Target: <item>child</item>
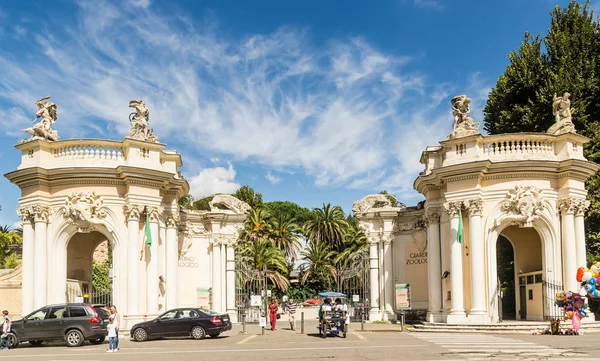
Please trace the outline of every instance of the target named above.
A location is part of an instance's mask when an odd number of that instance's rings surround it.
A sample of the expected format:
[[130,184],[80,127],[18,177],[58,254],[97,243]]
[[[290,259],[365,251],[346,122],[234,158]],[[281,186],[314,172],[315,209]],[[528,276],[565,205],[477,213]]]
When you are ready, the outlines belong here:
[[2,316],[4,320],[2,327],[2,332],[0,336],[0,348],[3,350],[8,350],[8,333],[11,332],[11,321],[9,317],[8,316],[8,312],[9,311],[6,310],[2,311]]
[[109,316],[109,323],[107,326],[108,335],[109,341],[109,348],[106,352],[117,352],[117,347],[116,349],[117,341],[117,334],[116,330],[117,324],[114,313],[113,314]]

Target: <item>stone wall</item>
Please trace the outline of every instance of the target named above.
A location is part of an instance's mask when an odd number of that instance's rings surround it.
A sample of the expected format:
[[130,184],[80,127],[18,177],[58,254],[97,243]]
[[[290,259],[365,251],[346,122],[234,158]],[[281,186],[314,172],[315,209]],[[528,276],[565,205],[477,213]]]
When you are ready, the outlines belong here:
[[16,319],[20,317],[22,304],[21,299],[21,265],[14,269],[10,269],[0,270],[0,310],[8,310],[12,319]]

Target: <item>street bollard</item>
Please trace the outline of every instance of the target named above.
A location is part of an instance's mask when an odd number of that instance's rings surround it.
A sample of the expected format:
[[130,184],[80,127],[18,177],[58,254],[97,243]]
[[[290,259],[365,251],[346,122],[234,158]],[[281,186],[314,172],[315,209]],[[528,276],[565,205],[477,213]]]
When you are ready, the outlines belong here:
[[405,313],[403,309],[400,313],[401,323],[401,329],[402,333],[404,331],[405,323]]
[[361,315],[361,331],[364,331],[364,316],[365,310],[366,309],[362,308]]
[[301,334],[304,334],[304,312],[301,312]]
[[242,315],[242,320],[243,332],[241,333],[246,334],[246,315],[244,312]]

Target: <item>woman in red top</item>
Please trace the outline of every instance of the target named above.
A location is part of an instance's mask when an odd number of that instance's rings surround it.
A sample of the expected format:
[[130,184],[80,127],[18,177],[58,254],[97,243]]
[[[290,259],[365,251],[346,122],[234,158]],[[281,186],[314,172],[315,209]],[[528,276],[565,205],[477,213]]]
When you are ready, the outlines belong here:
[[276,300],[277,299],[272,299],[270,304],[269,307],[269,313],[271,328],[272,331],[274,331],[276,327],[276,323],[278,311],[278,304]]

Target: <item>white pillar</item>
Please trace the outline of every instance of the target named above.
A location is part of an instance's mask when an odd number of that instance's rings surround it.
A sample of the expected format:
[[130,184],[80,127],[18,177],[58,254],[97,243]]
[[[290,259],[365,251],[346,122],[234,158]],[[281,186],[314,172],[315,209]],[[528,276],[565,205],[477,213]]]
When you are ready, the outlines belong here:
[[484,246],[481,226],[482,210],[483,203],[481,199],[474,199],[466,202],[465,204],[468,209],[469,215],[469,233],[471,281],[471,308],[469,314],[469,318],[471,322],[487,322],[487,312],[485,302],[485,291],[486,287],[484,274],[485,264]]
[[158,267],[159,255],[158,253],[159,219],[161,215],[158,207],[150,207],[146,216],[149,217],[150,228],[152,240],[150,247],[146,247],[146,251],[149,252],[149,256],[147,264],[146,279],[146,312],[149,314],[158,314],[159,288],[159,276]]
[[442,320],[439,317],[442,306],[442,283],[441,279],[442,275],[441,264],[440,233],[440,213],[439,209],[428,209],[427,214],[427,219],[429,223],[427,240],[428,260],[428,292],[429,306],[427,318],[427,322],[438,322]]
[[127,315],[139,315],[140,293],[140,276],[139,272],[141,251],[140,246],[139,228],[140,214],[140,206],[127,204],[123,207],[127,220],[127,227],[128,231],[127,244]]
[[449,202],[444,205],[450,217],[451,265],[450,273],[451,285],[451,309],[447,319],[447,323],[462,323],[466,321],[464,306],[464,293],[463,280],[462,257],[462,249],[463,245],[457,241],[459,218],[459,212],[463,202]]
[[561,211],[562,219],[561,225],[562,231],[562,237],[563,269],[563,275],[565,290],[570,291],[577,292],[579,288],[576,279],[576,271],[578,266],[576,256],[575,228],[574,221],[574,215],[576,202],[574,198],[565,198],[560,200],[559,201],[559,210]]
[[384,285],[385,293],[384,291],[385,301],[385,309],[387,316],[387,320],[396,320],[396,315],[394,309],[394,296],[393,263],[392,248],[391,246],[394,238],[393,233],[384,238],[383,244],[385,281]]
[[212,239],[212,247],[213,267],[212,292],[212,307],[213,311],[218,312],[222,312],[221,305],[221,240],[217,238]]
[[23,222],[23,234],[22,257],[22,307],[21,314],[24,316],[35,310],[34,305],[34,273],[35,257],[34,253],[35,247],[35,243],[33,225],[33,216],[31,212],[31,208],[22,208],[17,211]]
[[578,202],[575,214],[575,231],[576,253],[576,257],[577,267],[584,267],[587,265],[586,250],[585,230],[584,215],[586,211],[590,204],[589,200],[582,199],[578,201]]
[[34,240],[35,247],[34,254],[35,263],[34,268],[34,284],[33,303],[35,309],[46,305],[47,301],[47,280],[48,276],[47,269],[47,229],[49,214],[49,208],[45,206],[34,206],[33,208],[35,225]]
[[235,284],[235,248],[236,240],[230,240],[227,245],[226,250],[226,308],[232,322],[237,322],[237,312],[235,298],[235,293],[236,289]]
[[166,240],[165,244],[166,260],[165,270],[166,274],[165,276],[166,280],[166,309],[170,309],[178,307],[178,299],[177,295],[178,289],[178,280],[177,276],[178,266],[178,245],[177,230],[176,228],[177,224],[176,219],[171,217],[166,220]]
[[378,248],[379,240],[377,236],[373,236],[369,238],[370,250],[370,301],[370,321],[374,321],[379,319],[381,315],[379,305],[379,265]]

